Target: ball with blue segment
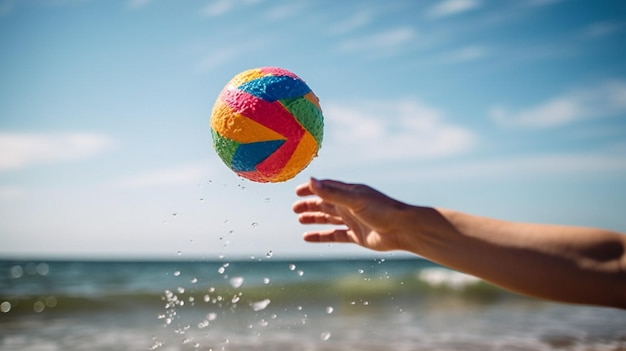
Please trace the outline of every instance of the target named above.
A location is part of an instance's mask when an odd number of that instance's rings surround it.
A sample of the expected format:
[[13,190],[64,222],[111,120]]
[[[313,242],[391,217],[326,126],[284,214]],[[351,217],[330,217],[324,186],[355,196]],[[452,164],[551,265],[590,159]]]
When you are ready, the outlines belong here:
[[322,144],[324,124],[322,112],[318,98],[303,80],[290,71],[275,67],[262,67],[244,71],[232,78],[220,93],[214,105],[210,120],[214,149],[225,164],[239,176],[257,182],[282,182],[293,178],[305,168],[317,155]]

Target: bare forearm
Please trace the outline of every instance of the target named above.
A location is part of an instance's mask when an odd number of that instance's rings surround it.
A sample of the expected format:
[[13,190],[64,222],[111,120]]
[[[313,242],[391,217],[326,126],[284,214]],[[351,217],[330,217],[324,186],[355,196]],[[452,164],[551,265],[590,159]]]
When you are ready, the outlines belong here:
[[508,222],[479,217],[448,210],[439,210],[416,206],[409,215],[416,230],[410,230],[404,245],[408,250],[449,267],[475,275],[493,283],[517,292],[542,298],[566,302],[593,304],[626,308],[626,236],[613,232],[597,229]]

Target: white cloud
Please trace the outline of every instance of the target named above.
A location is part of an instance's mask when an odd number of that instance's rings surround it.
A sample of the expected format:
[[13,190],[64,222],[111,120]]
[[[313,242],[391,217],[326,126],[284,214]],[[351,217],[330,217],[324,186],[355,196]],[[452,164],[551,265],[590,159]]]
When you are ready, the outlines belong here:
[[626,81],[611,81],[594,86],[576,90],[551,99],[538,105],[515,112],[510,112],[506,107],[493,107],[490,112],[491,118],[498,123],[505,126],[544,128],[557,126],[575,122],[582,119],[614,116],[621,113],[626,113]]
[[128,5],[130,9],[139,9],[149,4],[152,0],[129,0],[129,4]]
[[305,7],[303,2],[294,2],[286,5],[280,5],[272,8],[268,10],[265,14],[265,19],[269,21],[277,21],[286,19],[294,16],[303,11]]
[[540,6],[544,6],[551,5],[562,1],[564,0],[528,0],[525,5],[528,6],[536,6],[536,7]]
[[442,59],[443,62],[452,63],[461,63],[480,59],[485,57],[488,52],[486,48],[479,46],[473,45],[475,46],[467,46],[455,51],[445,54]]
[[223,15],[243,5],[251,5],[255,4],[259,2],[259,0],[215,0],[210,3],[202,8],[201,12],[204,16],[211,17],[215,17]]
[[480,3],[476,0],[443,0],[429,9],[428,14],[429,16],[435,18],[440,18],[459,14],[476,8],[480,6]]
[[622,29],[623,23],[606,21],[604,22],[599,22],[593,23],[584,28],[583,27],[582,36],[584,38],[591,39],[595,39],[605,37],[610,35]]
[[138,175],[117,181],[116,186],[124,188],[146,187],[159,186],[184,185],[188,185],[201,182],[209,176],[209,169],[207,165],[203,164],[190,164],[171,169],[159,170]]
[[324,110],[327,125],[326,150],[331,149],[333,155],[342,160],[364,161],[373,162],[383,160],[403,160],[437,158],[463,153],[471,149],[476,144],[476,137],[470,130],[446,121],[440,111],[415,100],[369,102],[356,105],[326,104]]
[[115,144],[111,138],[100,134],[80,133],[50,134],[34,134],[6,133],[0,133],[0,171],[17,170],[32,166],[51,163],[75,161],[88,159],[111,149]]
[[562,176],[572,175],[580,176],[598,174],[608,174],[616,172],[626,172],[626,156],[615,154],[585,153],[583,154],[554,154],[511,157],[504,159],[492,159],[474,160],[468,162],[412,168],[404,172],[397,172],[385,175],[386,179],[399,180],[438,180],[497,179],[521,177],[525,179],[529,177]]
[[216,50],[211,51],[199,64],[199,69],[204,72],[211,71],[220,66],[246,54],[246,53],[253,52],[261,48],[264,42],[261,38],[259,40],[247,42],[239,45],[223,46]]
[[351,16],[340,22],[330,26],[328,31],[330,35],[331,34],[336,35],[349,33],[366,25],[372,20],[372,16],[369,12],[361,11],[355,13]]
[[219,16],[225,14],[231,10],[235,5],[234,1],[228,0],[217,0],[212,2],[207,5],[201,10],[202,14],[210,17],[214,17]]
[[350,39],[344,41],[339,44],[338,49],[343,52],[369,52],[377,54],[384,53],[388,53],[399,50],[401,48],[416,37],[415,30],[409,27],[400,27],[368,36]]

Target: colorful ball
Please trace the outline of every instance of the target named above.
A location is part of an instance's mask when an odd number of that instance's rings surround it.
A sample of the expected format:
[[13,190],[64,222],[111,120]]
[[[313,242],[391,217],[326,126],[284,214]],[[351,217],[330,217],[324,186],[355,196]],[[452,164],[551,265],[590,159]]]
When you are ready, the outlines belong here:
[[307,166],[317,154],[321,146],[323,135],[323,117],[318,98],[301,78],[293,73],[283,69],[274,67],[263,67],[245,71],[238,74],[221,91],[213,108],[210,122],[214,148],[219,156],[228,167],[240,176],[256,182],[281,182],[293,178]]

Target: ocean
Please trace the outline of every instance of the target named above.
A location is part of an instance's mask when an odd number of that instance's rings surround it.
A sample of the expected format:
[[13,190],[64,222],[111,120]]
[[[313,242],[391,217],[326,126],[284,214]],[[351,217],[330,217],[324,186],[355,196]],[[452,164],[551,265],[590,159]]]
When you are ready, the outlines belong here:
[[74,261],[0,261],[0,351],[141,350],[274,350],[326,350],[578,350],[626,350],[626,310],[550,303],[509,293],[473,277],[449,270],[422,259],[370,259],[276,260],[268,253],[267,257],[233,260],[148,262]]

